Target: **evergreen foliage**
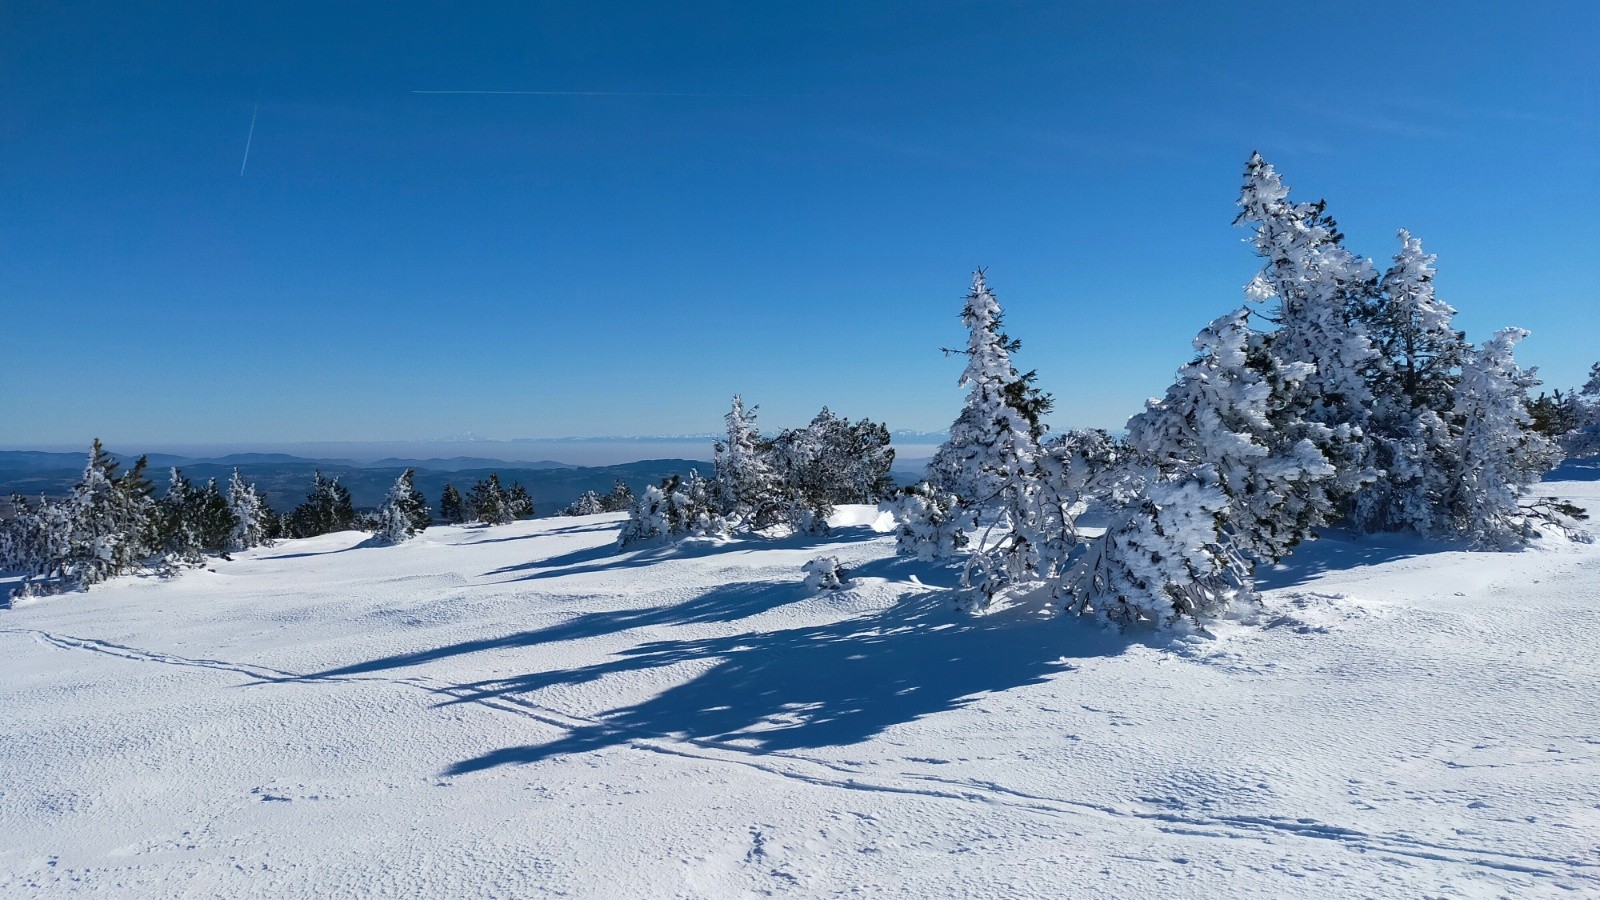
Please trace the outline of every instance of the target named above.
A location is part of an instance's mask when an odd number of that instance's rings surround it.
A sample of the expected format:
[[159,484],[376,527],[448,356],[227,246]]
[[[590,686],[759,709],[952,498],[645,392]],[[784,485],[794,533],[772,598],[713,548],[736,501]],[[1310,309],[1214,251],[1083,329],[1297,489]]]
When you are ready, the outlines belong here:
[[446,483],[442,491],[440,506],[440,515],[444,522],[451,524],[461,524],[467,521],[466,507],[462,497],[457,489],[453,485]]
[[1435,256],[1424,252],[1419,240],[1403,229],[1399,232],[1402,248],[1380,282],[1381,295],[1366,310],[1366,320],[1380,358],[1371,371],[1372,409],[1368,427],[1374,465],[1383,475],[1353,497],[1348,508],[1350,525],[1362,531],[1409,530],[1424,534],[1443,533],[1450,528],[1443,506],[1459,440],[1451,417],[1460,366],[1470,348],[1453,324],[1454,309],[1436,297],[1433,285]]
[[515,503],[511,495],[501,484],[497,473],[491,473],[488,477],[476,483],[467,499],[466,510],[468,521],[474,521],[489,525],[504,524],[514,520],[517,515]]
[[431,525],[431,519],[425,498],[414,486],[414,469],[407,468],[398,478],[387,494],[378,512],[376,534],[379,540],[392,544],[400,543],[410,539]]
[[623,480],[617,479],[611,492],[602,498],[603,506],[603,511],[608,512],[628,511],[632,506],[635,499],[634,492]]
[[1314,437],[1318,449],[1336,468],[1334,495],[1340,505],[1375,478],[1372,447],[1365,433],[1372,402],[1369,374],[1384,363],[1361,316],[1377,302],[1379,276],[1369,260],[1356,257],[1343,246],[1343,237],[1323,203],[1294,203],[1276,170],[1256,152],[1247,164],[1236,223],[1252,228],[1254,246],[1265,265],[1247,289],[1251,300],[1277,303],[1267,318],[1277,326],[1265,344],[1281,365],[1307,364],[1311,367],[1282,408],[1286,417],[1327,426]]
[[1504,549],[1518,546],[1534,535],[1533,524],[1518,502],[1525,489],[1560,459],[1560,451],[1549,439],[1533,430],[1526,406],[1528,389],[1538,384],[1535,370],[1519,368],[1514,357],[1514,347],[1530,333],[1521,328],[1506,328],[1467,355],[1456,394],[1454,412],[1461,422],[1461,440],[1458,467],[1454,473],[1447,507],[1459,530],[1483,549]]
[[277,518],[251,484],[246,483],[236,467],[230,478],[227,496],[227,503],[234,520],[234,527],[227,544],[227,549],[231,551],[245,550],[258,546],[270,546],[273,542],[271,520]]
[[586,492],[562,510],[561,515],[566,516],[583,516],[599,514],[606,511],[605,501],[599,494],[592,490]]
[[716,442],[714,449],[715,476],[722,511],[734,527],[752,530],[760,530],[777,524],[784,515],[787,505],[781,496],[780,481],[772,466],[756,424],[756,407],[746,411],[741,395],[734,395],[730,411],[725,417],[727,430],[725,439]]
[[533,516],[535,512],[535,507],[525,488],[518,482],[514,482],[507,493],[507,502],[509,510],[514,518],[528,518]]
[[290,516],[290,531],[296,537],[309,537],[351,529],[356,517],[348,489],[338,484],[337,478],[325,479],[319,470],[314,473],[313,485],[304,502],[294,509]]

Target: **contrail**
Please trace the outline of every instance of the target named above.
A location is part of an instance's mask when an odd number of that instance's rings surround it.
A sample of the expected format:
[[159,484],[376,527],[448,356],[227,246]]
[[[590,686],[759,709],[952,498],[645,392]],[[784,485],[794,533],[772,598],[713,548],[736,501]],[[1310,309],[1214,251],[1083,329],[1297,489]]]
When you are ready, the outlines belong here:
[[745,95],[702,93],[672,92],[626,92],[604,91],[542,91],[520,90],[412,90],[412,94],[441,95],[520,95],[543,96],[616,96],[647,97],[732,97]]
[[248,162],[248,157],[251,143],[253,139],[253,133],[259,108],[259,99],[253,108],[252,117],[245,147],[243,160],[241,164],[240,176],[242,177],[245,172],[245,168]]

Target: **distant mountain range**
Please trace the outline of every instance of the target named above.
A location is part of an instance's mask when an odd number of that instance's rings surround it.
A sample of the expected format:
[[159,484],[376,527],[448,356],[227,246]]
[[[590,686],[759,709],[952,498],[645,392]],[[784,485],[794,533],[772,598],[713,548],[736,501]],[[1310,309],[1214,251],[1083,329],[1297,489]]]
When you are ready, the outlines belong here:
[[[553,514],[587,491],[608,492],[619,479],[637,492],[673,474],[685,475],[693,468],[710,475],[710,462],[671,457],[599,466],[576,466],[550,460],[518,461],[466,456],[418,459],[392,457],[367,461],[336,458],[312,458],[283,453],[235,453],[218,456],[190,456],[156,453],[147,455],[150,477],[160,493],[165,488],[169,468],[180,468],[189,480],[202,484],[213,477],[224,483],[235,468],[267,496],[274,508],[285,512],[303,500],[315,471],[337,478],[351,493],[354,504],[361,508],[377,507],[398,475],[407,468],[415,469],[415,483],[435,507],[445,484],[452,483],[464,494],[478,481],[496,472],[505,486],[518,481],[526,488],[540,515]],[[84,453],[0,450],[0,497],[66,494],[81,475],[86,457]],[[896,437],[905,446],[893,469],[898,480],[905,484],[918,479],[929,460],[926,455],[910,456],[920,441]],[[115,454],[126,467],[138,457]]]
[[[377,507],[397,476],[408,467],[416,470],[416,485],[435,506],[447,481],[466,494],[475,482],[496,472],[505,486],[517,481],[525,486],[540,515],[554,513],[590,489],[604,494],[619,479],[638,492],[672,474],[686,474],[691,468],[710,469],[707,463],[684,459],[655,459],[607,466],[579,467],[546,460],[524,462],[465,457],[418,460],[386,459],[364,462],[336,459],[314,459],[274,453],[242,453],[210,458],[195,458],[164,454],[148,455],[150,476],[159,492],[164,489],[169,468],[178,468],[192,481],[203,483],[212,477],[224,482],[235,468],[267,495],[274,508],[284,512],[303,500],[315,471],[336,478],[349,489],[357,507]],[[0,497],[18,493],[28,496],[65,494],[80,477],[86,454],[31,451],[0,451]],[[127,466],[137,458],[117,456]]]

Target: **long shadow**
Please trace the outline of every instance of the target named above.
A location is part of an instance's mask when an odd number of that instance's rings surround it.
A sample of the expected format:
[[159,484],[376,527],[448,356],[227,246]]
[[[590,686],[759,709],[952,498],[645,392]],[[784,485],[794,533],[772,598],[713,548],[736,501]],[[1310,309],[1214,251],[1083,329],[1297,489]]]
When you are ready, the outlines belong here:
[[1600,456],[1592,456],[1567,460],[1544,476],[1543,481],[1600,481]]
[[578,729],[547,744],[510,747],[456,763],[448,773],[462,774],[508,764],[529,763],[621,744],[638,737],[666,735],[694,740],[735,741],[752,753],[846,745],[865,740],[893,726],[966,705],[982,694],[1044,681],[1053,673],[1071,670],[1071,659],[1114,655],[1126,649],[1130,639],[1062,618],[1040,620],[1038,611],[1020,608],[977,618],[952,610],[947,594],[930,590],[877,615],[818,626],[700,639],[646,643],[614,659],[586,667],[455,686],[456,703],[529,692],[548,686],[591,681],[608,675],[692,661],[716,661],[704,674],[645,701],[607,713],[602,724]]
[[833,529],[828,535],[798,535],[775,539],[761,539],[758,546],[744,540],[722,542],[692,542],[654,546],[639,550],[620,550],[612,544],[572,551],[559,556],[536,560],[492,570],[484,576],[521,574],[507,582],[538,580],[604,571],[611,571],[646,566],[670,559],[692,559],[750,550],[803,549],[836,543],[861,541],[876,535],[869,526],[851,526]]
[[1436,553],[1466,549],[1467,543],[1456,541],[1433,540],[1413,535],[1392,533],[1369,535],[1359,535],[1332,529],[1317,540],[1299,545],[1292,554],[1276,564],[1259,567],[1255,573],[1256,586],[1262,589],[1294,587],[1310,583],[1328,572],[1343,571]]
[[281,560],[306,558],[337,554],[377,545],[369,538],[348,547],[325,551],[312,551],[269,555],[256,557],[260,560]]
[[617,523],[602,523],[592,525],[568,526],[517,535],[486,538],[465,542],[469,546],[494,543],[517,542],[546,537],[553,535],[562,535],[617,530]]
[[690,623],[729,622],[755,615],[795,601],[810,594],[799,582],[750,582],[722,585],[682,603],[655,607],[582,614],[553,626],[490,638],[456,643],[413,653],[394,655],[282,680],[287,681],[309,681],[391,670],[484,651],[524,647],[603,636],[641,627]]

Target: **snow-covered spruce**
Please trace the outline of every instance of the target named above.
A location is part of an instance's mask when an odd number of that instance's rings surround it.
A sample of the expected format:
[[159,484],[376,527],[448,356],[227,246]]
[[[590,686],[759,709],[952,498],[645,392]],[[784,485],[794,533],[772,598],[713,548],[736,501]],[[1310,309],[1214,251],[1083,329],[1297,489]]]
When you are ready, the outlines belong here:
[[1308,374],[1308,364],[1279,365],[1249,325],[1250,310],[1241,309],[1213,321],[1194,340],[1198,358],[1181,368],[1167,393],[1129,421],[1127,444],[1135,459],[1124,467],[1120,489],[1127,499],[1118,504],[1111,524],[1075,567],[1065,572],[1056,589],[1079,611],[1093,610],[1121,623],[1144,621],[1164,625],[1176,618],[1216,614],[1237,598],[1253,596],[1251,574],[1255,561],[1278,561],[1326,520],[1333,507],[1327,491],[1335,470],[1304,434],[1308,425],[1274,416],[1274,406]]
[[410,539],[431,525],[431,519],[425,498],[413,485],[414,470],[407,468],[397,479],[388,492],[378,512],[378,529],[375,536],[384,543],[397,544]]
[[478,522],[489,525],[497,525],[513,521],[519,517],[518,506],[513,496],[501,484],[497,473],[492,473],[486,478],[481,480],[475,484],[465,503],[466,520]]
[[1138,495],[1122,508],[1122,515],[1095,541],[1065,578],[1069,596],[1080,612],[1092,611],[1121,626],[1140,624],[1164,627],[1220,613],[1240,597],[1250,595],[1249,565],[1227,541],[1217,524],[1226,517],[1231,502],[1219,485],[1202,474],[1187,478],[1151,473]]
[[1561,446],[1567,455],[1575,458],[1592,456],[1600,454],[1600,361],[1591,366],[1589,378],[1583,387],[1569,395],[1570,419],[1560,436]]
[[729,413],[725,417],[726,437],[714,445],[714,477],[719,493],[719,506],[732,527],[744,530],[760,530],[778,523],[787,505],[781,501],[778,476],[771,465],[756,426],[756,407],[746,410],[742,397],[735,394]]
[[1446,506],[1459,532],[1469,536],[1480,549],[1508,549],[1521,545],[1536,532],[1519,502],[1526,489],[1560,460],[1560,450],[1548,439],[1534,431],[1526,408],[1527,390],[1538,383],[1535,369],[1520,369],[1514,358],[1514,347],[1530,334],[1522,328],[1505,328],[1467,355],[1456,392],[1454,412],[1461,422],[1459,460]]
[[1342,503],[1375,478],[1372,447],[1365,433],[1372,400],[1367,374],[1382,361],[1359,315],[1378,295],[1378,276],[1370,261],[1348,252],[1334,220],[1325,212],[1325,203],[1294,203],[1278,172],[1256,152],[1247,164],[1236,223],[1253,228],[1253,244],[1265,265],[1246,290],[1251,300],[1277,303],[1268,318],[1277,324],[1266,346],[1283,365],[1309,364],[1311,368],[1282,409],[1286,416],[1328,426],[1316,439],[1317,448],[1337,469],[1334,485],[1335,500]]
[[975,273],[960,317],[969,330],[965,368],[958,383],[969,389],[964,405],[929,467],[929,489],[907,497],[899,509],[903,516],[928,515],[938,519],[920,522],[908,518],[902,521],[902,546],[919,555],[944,553],[961,545],[945,536],[947,528],[978,528],[968,553],[961,583],[977,606],[987,606],[999,591],[1010,585],[1037,577],[1043,564],[1039,515],[1041,415],[1049,410],[1052,399],[1033,387],[1034,373],[1018,374],[1010,357],[1021,345],[1001,331],[1003,313],[981,270]]
[[235,520],[227,548],[232,551],[244,550],[259,546],[269,546],[272,542],[270,535],[270,518],[272,514],[260,497],[254,486],[245,482],[241,476],[239,470],[235,468],[230,478],[227,496],[229,510]]
[[1384,474],[1353,497],[1348,506],[1349,524],[1361,532],[1408,530],[1424,535],[1449,533],[1452,525],[1443,507],[1453,473],[1458,467],[1459,436],[1452,415],[1460,365],[1470,348],[1453,324],[1455,310],[1436,297],[1433,284],[1436,256],[1424,252],[1420,241],[1403,229],[1398,233],[1402,248],[1380,282],[1381,293],[1364,315],[1380,358],[1371,370],[1372,408],[1367,427],[1375,468]]
[[927,482],[921,482],[905,489],[889,506],[897,522],[896,536],[898,553],[927,560],[949,558],[966,548],[968,540],[963,520],[960,516],[959,501],[954,495],[936,488]]
[[313,483],[305,501],[295,508],[289,516],[289,526],[294,537],[309,537],[351,529],[356,517],[348,489],[338,483],[337,477],[328,480],[319,470],[314,473]]
[[618,545],[623,548],[645,543],[656,543],[696,536],[724,536],[730,531],[730,525],[720,512],[714,486],[692,469],[687,479],[671,476],[664,480],[660,486],[650,486],[635,502],[619,534]]
[[848,585],[848,574],[841,566],[837,556],[825,556],[810,560],[802,566],[805,587],[813,591],[835,591],[845,589]]
[[826,532],[826,521],[837,503],[875,503],[893,494],[894,484],[890,472],[895,458],[886,426],[863,419],[853,424],[824,407],[804,429],[786,429],[770,442],[760,443],[776,476],[776,488],[787,524],[796,532]]
[[566,516],[583,516],[599,514],[606,511],[604,501],[596,491],[591,490],[586,492],[562,510],[561,515]]

